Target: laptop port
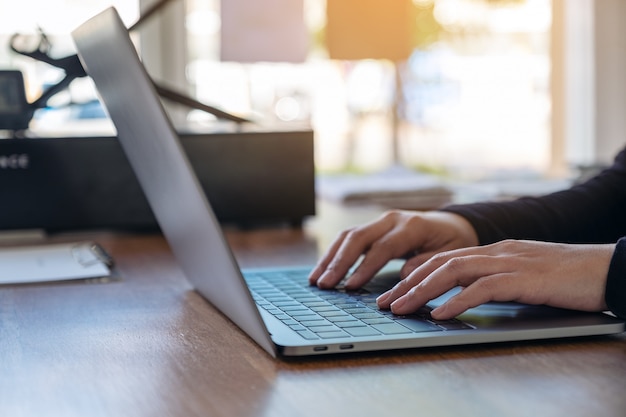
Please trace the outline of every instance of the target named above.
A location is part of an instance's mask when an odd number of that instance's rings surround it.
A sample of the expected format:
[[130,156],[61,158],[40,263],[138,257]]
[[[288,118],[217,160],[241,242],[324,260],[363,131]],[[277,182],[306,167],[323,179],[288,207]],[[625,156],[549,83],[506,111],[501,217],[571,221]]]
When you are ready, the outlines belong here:
[[317,352],[325,351],[329,349],[328,348],[327,346],[316,346],[315,348],[314,346],[314,351]]
[[354,345],[352,344],[343,344],[345,345],[340,345],[340,350],[346,350],[353,349],[354,347]]

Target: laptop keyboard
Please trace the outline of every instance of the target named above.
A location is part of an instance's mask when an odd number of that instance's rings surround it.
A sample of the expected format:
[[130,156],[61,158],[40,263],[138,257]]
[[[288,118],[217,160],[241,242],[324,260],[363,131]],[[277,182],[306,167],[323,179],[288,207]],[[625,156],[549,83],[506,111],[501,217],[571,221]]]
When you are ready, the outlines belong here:
[[456,330],[473,328],[459,320],[438,321],[430,318],[430,308],[424,307],[415,313],[407,316],[397,316],[390,312],[378,309],[375,298],[379,295],[363,289],[357,291],[333,290],[323,290],[308,284],[306,273],[293,271],[277,272],[246,273],[245,278],[258,306],[264,309],[308,340],[341,338],[352,336],[356,337]]

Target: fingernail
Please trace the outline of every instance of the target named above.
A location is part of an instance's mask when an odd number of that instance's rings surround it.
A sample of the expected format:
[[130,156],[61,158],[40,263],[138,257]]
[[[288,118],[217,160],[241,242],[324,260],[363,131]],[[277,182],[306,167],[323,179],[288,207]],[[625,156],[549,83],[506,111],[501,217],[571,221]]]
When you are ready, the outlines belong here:
[[377,297],[376,301],[378,305],[384,304],[388,301],[390,297],[390,293],[388,292],[386,292]]
[[320,271],[319,273],[318,268],[314,268],[310,273],[308,277],[308,280],[310,284],[314,284],[318,281],[320,276]]
[[402,308],[406,303],[406,298],[403,296],[394,301],[390,306],[391,310],[394,311]]
[[327,283],[329,280],[329,272],[326,272],[321,275],[321,276],[317,281],[317,286],[321,288],[324,288],[328,286]]
[[447,309],[447,305],[445,304],[444,304],[437,307],[431,311],[431,315],[433,318],[437,318],[441,317],[445,313]]
[[358,281],[358,278],[355,278],[355,274],[354,274],[350,276],[349,276],[345,282],[344,285],[346,288],[347,289],[355,289],[359,287],[359,285],[355,285],[355,281]]

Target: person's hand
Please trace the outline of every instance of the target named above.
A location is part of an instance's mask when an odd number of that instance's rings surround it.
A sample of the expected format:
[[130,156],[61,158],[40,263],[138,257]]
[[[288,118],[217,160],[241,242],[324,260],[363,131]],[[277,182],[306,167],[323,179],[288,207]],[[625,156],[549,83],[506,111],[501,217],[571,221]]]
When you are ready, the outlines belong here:
[[459,286],[463,288],[461,292],[431,312],[433,318],[441,320],[450,319],[473,307],[492,301],[504,302],[509,301],[588,311],[601,311],[607,308],[604,298],[608,269],[616,245],[580,245],[508,240],[486,246],[453,250],[435,255],[416,269],[405,279],[401,281],[393,288],[380,296],[377,300],[379,307],[401,315],[413,312],[435,298],[453,288]]
[[454,249],[477,245],[478,239],[472,225],[461,216],[446,212],[425,212],[389,211],[376,220],[368,224],[343,231],[335,240],[309,276],[309,283],[324,288],[334,288],[344,277],[361,256],[365,255],[359,265],[345,283],[346,288],[355,289],[365,284],[388,262],[393,259],[407,259],[400,276],[405,277],[418,266],[437,253]]

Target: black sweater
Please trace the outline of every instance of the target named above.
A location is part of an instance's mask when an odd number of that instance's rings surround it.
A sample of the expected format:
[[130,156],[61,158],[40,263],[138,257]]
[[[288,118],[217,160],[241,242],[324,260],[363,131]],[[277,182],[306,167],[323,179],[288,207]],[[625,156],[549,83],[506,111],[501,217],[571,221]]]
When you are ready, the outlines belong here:
[[508,202],[490,202],[449,206],[442,209],[460,215],[470,221],[477,233],[481,245],[487,244],[506,239],[522,239],[572,243],[618,243],[611,262],[606,289],[606,302],[611,311],[622,318],[626,318],[626,148],[617,155],[612,166],[586,182],[566,190],[539,197],[527,197]]

